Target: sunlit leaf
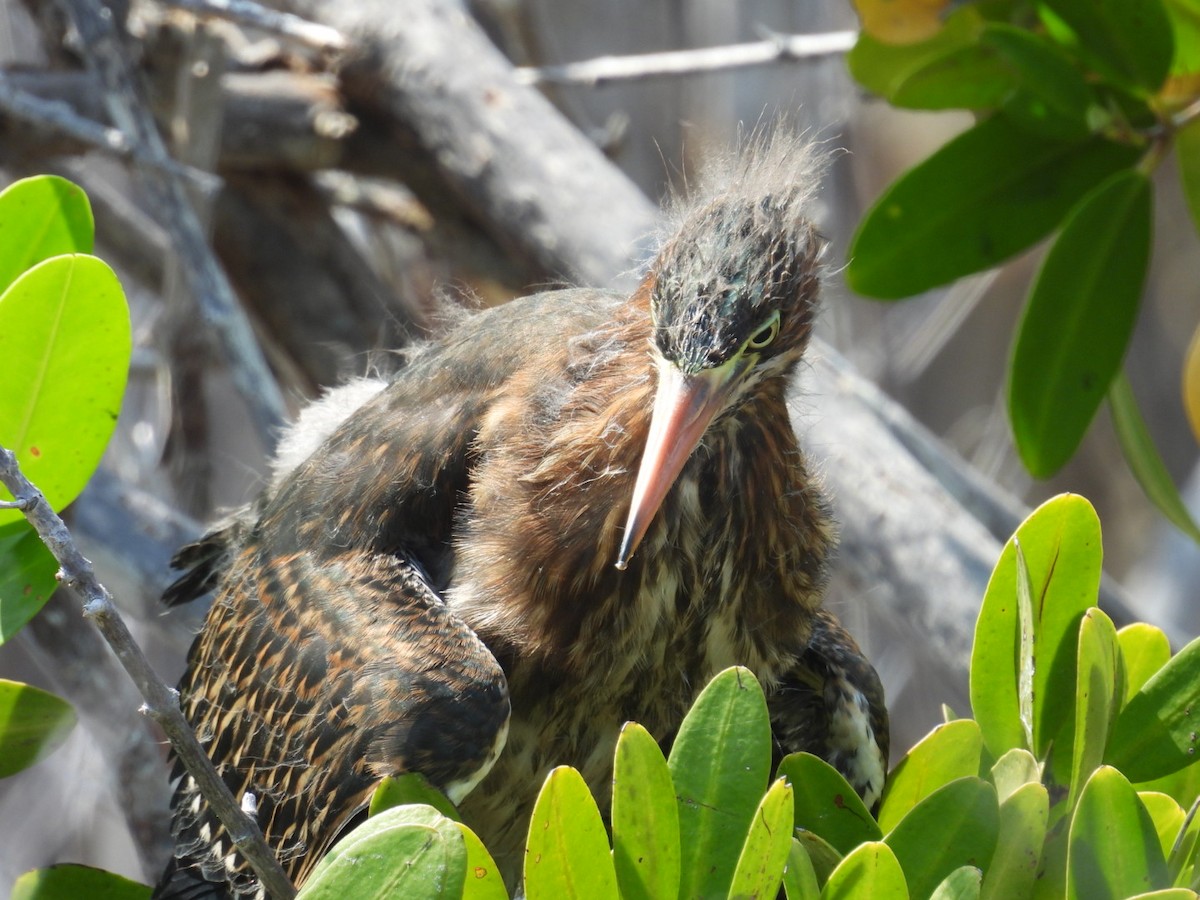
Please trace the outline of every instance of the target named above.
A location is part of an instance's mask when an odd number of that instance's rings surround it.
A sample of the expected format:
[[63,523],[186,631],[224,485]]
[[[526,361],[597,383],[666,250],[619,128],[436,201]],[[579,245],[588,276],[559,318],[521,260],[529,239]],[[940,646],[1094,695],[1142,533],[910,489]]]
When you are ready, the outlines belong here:
[[23,272],[44,260],[54,256],[76,253],[91,253],[93,247],[94,225],[90,204],[84,190],[59,176],[39,175],[15,182],[0,193],[0,295]]
[[1075,206],[1042,264],[1020,323],[1009,369],[1009,412],[1016,446],[1027,469],[1037,477],[1050,477],[1073,455],[1120,367],[1139,307],[1149,257],[1151,218],[1151,193],[1148,178],[1134,169],[1113,175]]
[[896,825],[910,809],[936,789],[958,778],[979,774],[982,743],[979,727],[974,720],[964,719],[937,727],[910,750],[890,774],[881,801],[878,817],[879,828],[887,832]]
[[[1078,626],[1085,611],[1096,603],[1103,559],[1099,520],[1087,499],[1067,493],[1051,499],[1032,513],[1016,531],[1032,580],[1035,623],[1034,718],[1035,755],[1042,757],[1062,728],[1073,728]],[[990,579],[976,627],[970,678],[971,702],[988,751],[995,757],[1024,744],[1024,732],[1020,721],[1018,691],[1018,630],[1016,548],[1012,539],[1006,545]]]
[[895,854],[887,844],[880,842],[869,842],[861,845],[843,859],[830,876],[821,894],[821,900],[861,900],[866,897],[875,900],[908,900],[910,894],[906,884],[905,874]]
[[806,829],[818,835],[843,854],[848,852],[861,843],[882,838],[882,831],[857,794],[841,774],[823,759],[807,753],[796,753],[783,758],[778,769],[778,775],[787,778],[793,788],[795,807],[794,820],[796,827]]
[[1080,142],[1062,141],[1035,134],[1000,116],[994,116],[963,133],[892,184],[866,214],[852,242],[846,275],[849,285],[860,294],[887,299],[905,297],[998,264],[1051,232],[1081,197],[1113,173],[1126,168],[1138,158],[1139,150],[1096,137]]
[[[999,807],[995,790],[990,784],[976,777],[966,777],[944,785],[917,804],[883,840],[892,848],[904,871],[909,890],[914,897],[926,897],[954,870],[966,864],[986,870],[996,848],[999,826]],[[947,836],[942,840],[931,840],[934,834]]]
[[422,804],[430,806],[446,817],[456,822],[461,821],[461,817],[454,805],[443,793],[432,786],[421,773],[412,772],[383,778],[373,794],[369,807],[369,815],[374,816],[386,809],[407,804]]
[[1096,770],[1083,788],[1071,825],[1067,872],[1067,900],[1122,900],[1132,894],[1167,886],[1167,868],[1153,823],[1137,795],[1120,771],[1106,766]]
[[937,886],[929,900],[977,900],[980,896],[981,890],[982,872],[974,866],[964,866],[952,872]]
[[76,715],[72,706],[57,696],[27,684],[0,679],[0,777],[10,776],[44,759],[65,741],[76,722]]
[[821,890],[813,864],[804,846],[796,838],[792,838],[787,864],[783,879],[783,884],[787,900],[819,900]]
[[615,754],[612,813],[613,855],[618,882],[624,900],[643,898],[675,898],[678,894],[680,875],[680,844],[677,802],[669,768],[656,741],[645,729],[635,723],[627,723],[622,730]]
[[[1200,326],[1198,326],[1189,343],[1186,356],[1183,375],[1183,394],[1184,406],[1194,437],[1200,443]],[[1196,149],[1200,160],[1200,148]]]
[[[26,476],[38,486],[56,511],[75,498],[93,473],[116,423],[127,375],[131,349],[130,318],[123,292],[111,269],[93,256],[56,256],[23,273],[0,297],[0,416],[0,444],[14,451]],[[23,515],[17,510],[0,510],[0,525],[19,520]],[[11,499],[11,495],[0,487],[0,499]]]
[[758,804],[767,787],[771,762],[771,736],[769,718],[763,691],[749,669],[738,667],[721,672],[706,686],[682,724],[668,759],[678,801],[681,855],[680,896],[698,896],[703,884],[705,893],[724,895],[728,890],[745,835]]
[[457,823],[463,837],[466,854],[466,872],[462,896],[463,900],[508,900],[509,896],[498,866],[478,836],[465,825]]
[[992,767],[992,781],[996,788],[1001,803],[1026,784],[1040,783],[1041,775],[1040,767],[1035,757],[1025,748],[1014,748],[1001,755]]
[[1117,634],[1126,678],[1126,688],[1122,706],[1143,687],[1145,683],[1169,661],[1171,656],[1169,640],[1164,632],[1155,626],[1140,622],[1128,625],[1120,629]]
[[149,900],[152,890],[150,886],[135,882],[117,874],[92,867],[74,864],[61,864],[27,872],[17,879],[13,886],[10,900],[69,900],[73,898],[86,898],[90,900]]
[[1116,630],[1110,618],[1097,607],[1085,612],[1079,631],[1076,697],[1068,806],[1073,806],[1084,784],[1103,759],[1109,733],[1124,699],[1124,679]]
[[782,778],[774,783],[763,798],[752,820],[736,866],[729,893],[733,898],[775,898],[778,892],[792,845],[793,807],[792,787]]
[[998,837],[995,851],[989,864],[980,895],[982,900],[1003,900],[1030,896],[1039,868],[1049,818],[1049,801],[1047,789],[1041,783],[1027,783],[1016,790],[1000,804]]
[[1194,710],[1200,712],[1200,638],[1191,642],[1178,653],[1131,698],[1119,716],[1110,739],[1105,761],[1118,769],[1133,782],[1144,782],[1169,774],[1195,762],[1200,730]]
[[796,828],[795,839],[805,852],[809,860],[819,884],[824,885],[834,870],[843,859],[843,854],[818,835],[809,831]]
[[617,883],[605,828],[598,809],[581,775],[573,768],[561,766],[552,771],[543,786],[531,817],[524,864],[524,881],[527,895],[532,898],[614,898],[618,896]]
[[1154,826],[1164,857],[1169,855],[1185,819],[1186,812],[1173,798],[1166,794],[1152,791],[1138,791],[1138,798],[1148,813]]

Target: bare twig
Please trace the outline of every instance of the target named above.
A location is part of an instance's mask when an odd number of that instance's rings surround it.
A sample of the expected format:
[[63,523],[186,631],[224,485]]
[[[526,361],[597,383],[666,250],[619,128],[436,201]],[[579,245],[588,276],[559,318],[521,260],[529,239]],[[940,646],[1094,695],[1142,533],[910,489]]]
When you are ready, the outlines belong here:
[[81,555],[62,519],[54,512],[38,489],[23,474],[12,451],[0,446],[0,480],[18,502],[25,504],[25,515],[60,565],[59,580],[82,599],[84,615],[94,622],[141,693],[145,702],[144,711],[160,725],[189,774],[194,778],[213,811],[272,897],[290,899],[296,892],[264,840],[258,825],[244,814],[196,738],[180,709],[177,692],[165,684],[158,676],[128,630],[107,589],[97,579],[90,561]]
[[597,86],[612,82],[688,75],[803,60],[844,53],[853,47],[858,37],[857,32],[851,30],[809,35],[772,35],[761,41],[733,45],[643,54],[598,57],[590,60],[549,66],[517,68],[514,73],[518,81],[524,84],[577,84]]
[[[207,242],[204,231],[180,179],[165,173],[161,168],[153,167],[138,170],[144,188],[150,196],[150,207],[158,212],[182,264],[185,279],[204,319],[213,330],[228,361],[234,382],[247,404],[265,447],[272,449],[286,416],[282,394],[268,367],[251,328],[226,277]],[[130,141],[154,160],[166,161],[171,159],[147,105],[139,100],[140,92],[111,12],[97,0],[61,0],[81,37],[81,46],[91,69],[105,87],[105,98],[111,119]]]
[[273,33],[326,51],[339,52],[345,49],[348,43],[345,37],[335,29],[309,21],[292,14],[278,11],[247,0],[164,0],[165,5],[202,15],[225,19]]

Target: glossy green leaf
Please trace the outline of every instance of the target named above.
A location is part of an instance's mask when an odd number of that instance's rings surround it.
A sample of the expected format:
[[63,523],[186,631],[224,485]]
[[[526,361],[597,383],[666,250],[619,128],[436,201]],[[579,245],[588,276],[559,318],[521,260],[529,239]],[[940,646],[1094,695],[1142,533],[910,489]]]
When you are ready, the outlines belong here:
[[1118,631],[1117,636],[1122,658],[1122,665],[1125,672],[1125,696],[1122,706],[1137,693],[1153,675],[1157,673],[1171,658],[1170,642],[1162,630],[1150,624],[1139,622],[1125,626]]
[[413,772],[383,778],[373,794],[370,802],[368,815],[373,816],[389,808],[409,804],[423,804],[434,808],[440,813],[453,821],[460,822],[461,817],[454,805],[442,792],[432,786],[424,776],[419,773]]
[[[115,275],[103,262],[91,256],[56,256],[23,273],[0,298],[0,429],[0,444],[14,451],[26,476],[38,486],[56,511],[77,497],[95,469],[116,424],[132,351],[128,306]],[[24,518],[18,510],[0,510],[0,525]],[[11,495],[0,487],[0,499],[11,499]]]
[[1113,422],[1124,456],[1145,494],[1168,520],[1200,544],[1200,530],[1189,512],[1156,448],[1138,409],[1127,379],[1123,373],[1118,371],[1109,389],[1108,397]]
[[819,900],[821,889],[814,866],[803,844],[793,837],[783,878],[783,884],[787,900]]
[[0,527],[0,643],[6,641],[30,620],[46,603],[56,586],[57,563],[27,522],[14,522]]
[[1175,132],[1175,141],[1176,155],[1182,189],[1190,213],[1194,228],[1200,233],[1200,119],[1194,119]]
[[1070,828],[1067,874],[1067,899],[1073,900],[1121,900],[1133,894],[1168,886],[1166,865],[1152,821],[1131,785],[1119,771],[1110,767],[1102,767],[1094,772],[1081,793]]
[[1190,807],[1200,795],[1200,765],[1194,762],[1182,769],[1162,777],[1136,783],[1138,790],[1149,790],[1162,792],[1174,798],[1181,806]]
[[982,873],[978,868],[971,866],[964,866],[952,872],[937,886],[929,900],[977,900],[980,896],[981,889]]
[[1078,642],[1078,657],[1074,735],[1068,806],[1073,806],[1085,782],[1103,760],[1109,733],[1124,700],[1124,677],[1120,662],[1120,651],[1115,627],[1109,617],[1097,607],[1086,612],[1081,623]]
[[1031,753],[1023,748],[1014,748],[1001,756],[991,768],[992,781],[996,788],[1001,803],[1023,786],[1033,783],[1039,783],[1041,778],[1040,765]]
[[1070,820],[1061,815],[1065,810],[1064,804],[1055,804],[1051,812],[1052,819],[1047,829],[1045,840],[1042,850],[1040,868],[1033,886],[1032,900],[1063,900],[1066,894],[1068,845]]
[[[1067,493],[1051,499],[1032,513],[1017,531],[1033,584],[1034,615],[1036,623],[1034,693],[1035,709],[1034,730],[1036,755],[1042,756],[1062,727],[1073,727],[1076,672],[1077,631],[1084,612],[1097,601],[1102,563],[1102,552],[1099,520],[1087,499]],[[971,702],[988,751],[996,758],[1025,742],[1019,715],[1018,688],[1017,566],[1014,541],[1008,541],[989,582],[976,627],[970,674]]]
[[961,777],[979,774],[982,745],[982,737],[977,723],[968,718],[937,727],[910,750],[890,774],[882,798],[878,816],[879,827],[885,832],[891,830],[918,802],[938,788]]
[[65,740],[76,722],[76,715],[72,706],[64,700],[38,688],[18,682],[0,679],[0,777],[7,777],[32,765],[45,758]]
[[1003,900],[1030,896],[1037,876],[1048,824],[1049,800],[1047,789],[1041,783],[1027,783],[1016,790],[1000,803],[998,837],[995,851],[990,861],[980,894],[981,900]]
[[386,810],[368,819],[333,847],[314,869],[297,896],[297,900],[381,900],[402,896],[408,900],[448,900],[461,897],[465,883],[466,853],[463,837],[458,825],[429,806],[407,805]]
[[984,22],[977,9],[964,6],[948,16],[943,26],[932,38],[916,43],[886,43],[864,32],[847,56],[847,63],[854,78],[865,87],[897,106],[920,109],[989,108],[999,105],[1014,89],[1016,82],[1012,69],[998,58],[994,49],[980,43]]
[[819,884],[824,885],[834,870],[843,859],[843,855],[835,847],[813,832],[797,828],[794,839],[799,843],[809,859]]
[[606,831],[598,809],[581,775],[573,768],[561,766],[551,772],[541,790],[531,818],[524,865],[524,882],[528,900],[548,900],[560,898],[576,898],[587,900],[618,897],[617,882]]
[[0,295],[22,273],[42,261],[54,256],[76,253],[91,253],[93,248],[94,224],[90,204],[84,190],[59,176],[40,175],[17,181],[0,193]]
[[1143,782],[1167,775],[1195,762],[1200,728],[1200,638],[1191,642],[1177,654],[1132,697],[1119,716],[1110,739],[1105,761],[1120,770],[1132,781]]
[[1082,74],[1061,49],[1044,37],[1032,31],[998,23],[989,23],[982,39],[984,44],[995,49],[999,56],[1019,73],[1019,87],[1006,100],[1004,107],[1006,113],[1021,125],[1051,137],[1066,139],[1082,139],[1089,132],[1088,111],[1094,99]]
[[1059,16],[1077,35],[1091,62],[1110,74],[1132,84],[1154,91],[1163,83],[1170,68],[1174,50],[1170,22],[1160,0],[1063,0],[1044,0],[1046,6]]
[[1152,791],[1140,791],[1136,794],[1152,820],[1164,858],[1169,856],[1185,820],[1186,812],[1173,798],[1164,793]]
[[1135,895],[1127,899],[1129,900],[1196,900],[1198,895],[1195,891],[1185,888],[1168,888],[1162,890],[1152,891]]
[[783,758],[778,769],[778,775],[787,778],[793,788],[795,805],[794,820],[796,826],[817,834],[844,855],[865,841],[879,840],[882,836],[882,831],[857,794],[841,774],[823,759],[807,753],[796,753]]
[[846,274],[849,285],[860,294],[889,300],[909,296],[998,264],[1051,232],[1080,198],[1110,175],[1131,165],[1139,156],[1138,150],[1096,137],[1081,142],[1061,141],[1032,133],[1001,116],[994,116],[963,133],[895,181],[867,212],[853,239]]
[[478,836],[465,825],[457,823],[463,837],[466,854],[466,871],[462,896],[463,900],[508,900],[509,896],[498,866]]
[[1138,311],[1149,258],[1151,218],[1151,193],[1148,178],[1134,169],[1113,175],[1072,209],[1041,267],[1020,322],[1009,370],[1008,403],[1014,438],[1024,464],[1035,477],[1050,477],[1073,455],[1121,365]]
[[[935,791],[914,807],[883,840],[893,849],[904,870],[912,897],[927,897],[954,870],[964,865],[977,867],[986,871],[997,844],[999,825],[999,807],[994,786],[976,777],[967,777],[951,782]],[[941,839],[930,839],[938,834]]]
[[753,818],[739,857],[728,895],[735,898],[763,898],[769,900],[777,896],[792,846],[793,820],[793,804],[792,789],[782,777],[774,783],[763,798]]
[[73,864],[60,864],[27,872],[18,878],[11,889],[10,900],[71,900],[75,898],[86,898],[90,900],[149,900],[153,891],[150,886],[138,883],[117,874],[88,866]]
[[1171,69],[1172,75],[1190,75],[1200,72],[1200,2],[1196,0],[1165,0],[1164,4],[1174,32],[1175,53]]
[[749,669],[734,667],[721,672],[707,685],[685,718],[668,759],[678,801],[681,854],[680,897],[726,894],[750,821],[767,786],[771,761],[771,732],[765,699],[761,688]]
[[910,894],[906,884],[905,874],[894,852],[887,844],[880,842],[869,842],[861,845],[845,857],[830,876],[821,894],[821,900],[862,900],[869,897],[875,900],[908,900]]
[[627,722],[618,740],[615,757],[612,810],[613,856],[618,883],[624,900],[639,898],[675,898],[678,894],[680,878],[680,844],[677,802],[669,768],[656,741],[642,726]]

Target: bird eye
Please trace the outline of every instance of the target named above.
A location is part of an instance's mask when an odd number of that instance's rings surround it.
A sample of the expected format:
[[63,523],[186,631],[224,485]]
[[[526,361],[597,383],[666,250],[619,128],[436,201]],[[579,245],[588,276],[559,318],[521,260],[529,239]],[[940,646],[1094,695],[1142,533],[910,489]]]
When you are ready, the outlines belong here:
[[775,313],[770,320],[760,327],[756,333],[751,337],[747,343],[748,348],[752,350],[759,350],[764,348],[771,344],[777,336],[779,331],[779,314]]

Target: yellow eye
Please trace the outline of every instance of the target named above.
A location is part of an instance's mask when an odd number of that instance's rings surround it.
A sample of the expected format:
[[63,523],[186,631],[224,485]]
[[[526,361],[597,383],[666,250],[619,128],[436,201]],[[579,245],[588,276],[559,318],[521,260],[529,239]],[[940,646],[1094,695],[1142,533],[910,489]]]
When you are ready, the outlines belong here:
[[780,324],[779,313],[775,312],[767,322],[763,324],[753,336],[747,341],[747,347],[752,350],[760,350],[771,344],[778,335]]

